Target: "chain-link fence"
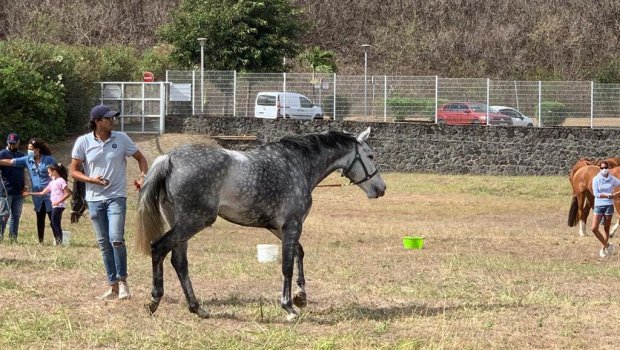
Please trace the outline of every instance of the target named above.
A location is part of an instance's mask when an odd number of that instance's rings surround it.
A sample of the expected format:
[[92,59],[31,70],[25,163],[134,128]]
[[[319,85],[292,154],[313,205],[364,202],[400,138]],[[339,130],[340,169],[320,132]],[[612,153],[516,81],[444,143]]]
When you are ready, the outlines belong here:
[[492,106],[504,106],[513,108],[533,119],[534,126],[553,126],[620,127],[620,84],[606,84],[583,81],[499,81],[487,79],[457,79],[453,78],[398,76],[356,76],[316,73],[237,73],[233,71],[168,71],[166,79],[170,91],[167,106],[167,113],[179,115],[209,115],[254,116],[255,103],[258,92],[295,92],[306,96],[322,109],[325,117],[341,120],[380,121],[419,121],[437,122],[437,107],[449,102],[477,102]]

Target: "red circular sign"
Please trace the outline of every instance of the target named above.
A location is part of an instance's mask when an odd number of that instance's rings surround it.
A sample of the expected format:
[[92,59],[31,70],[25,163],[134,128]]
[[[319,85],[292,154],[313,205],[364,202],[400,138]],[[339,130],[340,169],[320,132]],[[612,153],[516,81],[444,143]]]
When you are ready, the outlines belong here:
[[143,81],[146,82],[153,82],[154,80],[154,74],[152,72],[148,72],[148,71],[143,73]]

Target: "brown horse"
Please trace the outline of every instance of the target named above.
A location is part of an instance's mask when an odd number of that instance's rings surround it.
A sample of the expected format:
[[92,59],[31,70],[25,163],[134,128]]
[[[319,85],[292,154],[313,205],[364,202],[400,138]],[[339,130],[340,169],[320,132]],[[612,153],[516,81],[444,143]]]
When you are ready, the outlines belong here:
[[[573,198],[569,212],[568,223],[568,227],[575,227],[579,222],[579,232],[580,236],[585,236],[585,226],[590,209],[594,207],[594,199],[592,187],[592,181],[599,171],[599,165],[602,160],[593,160],[586,158],[580,158],[573,167],[569,176],[569,180],[573,189]],[[615,157],[606,159],[610,169],[610,173],[614,176],[620,178],[620,158]],[[618,222],[614,225],[610,232],[610,236],[613,236],[620,226],[620,198],[613,201],[615,209],[619,216]]]
[[584,165],[575,170],[569,177],[573,191],[573,196],[568,218],[568,227],[574,227],[579,223],[579,236],[585,236],[585,227],[588,215],[590,210],[593,206],[594,202],[594,198],[592,190],[592,180],[600,171],[599,167],[595,165]]

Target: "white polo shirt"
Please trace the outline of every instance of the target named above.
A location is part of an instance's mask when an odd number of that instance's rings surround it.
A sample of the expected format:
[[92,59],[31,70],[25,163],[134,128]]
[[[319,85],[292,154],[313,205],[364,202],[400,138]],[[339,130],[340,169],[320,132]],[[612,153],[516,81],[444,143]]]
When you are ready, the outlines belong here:
[[138,150],[137,146],[125,133],[121,132],[112,131],[110,138],[104,142],[96,138],[93,132],[80,136],[75,143],[72,152],[72,158],[83,161],[84,165],[84,173],[91,178],[102,176],[109,181],[109,186],[101,186],[96,184],[86,183],[86,201],[96,201],[127,196],[126,165],[127,163],[126,158],[135,154]]

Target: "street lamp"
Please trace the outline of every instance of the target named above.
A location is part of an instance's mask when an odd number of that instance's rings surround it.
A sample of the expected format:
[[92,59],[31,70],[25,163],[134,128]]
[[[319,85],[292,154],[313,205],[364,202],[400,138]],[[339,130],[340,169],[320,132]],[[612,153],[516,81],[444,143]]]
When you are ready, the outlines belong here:
[[368,49],[372,46],[368,44],[363,44],[361,45],[364,50],[364,107],[365,117],[369,116],[368,115],[367,108],[367,67]]
[[200,64],[201,80],[201,113],[205,112],[204,111],[204,46],[207,39],[208,38],[198,38],[197,40],[199,41],[201,48],[201,56],[200,54],[201,60]]

